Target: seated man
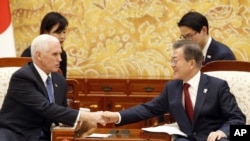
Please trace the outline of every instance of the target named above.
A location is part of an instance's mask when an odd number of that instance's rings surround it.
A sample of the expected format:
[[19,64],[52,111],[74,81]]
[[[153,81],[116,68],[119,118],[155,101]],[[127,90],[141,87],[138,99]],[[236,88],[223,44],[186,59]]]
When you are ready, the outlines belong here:
[[230,89],[226,81],[218,78],[212,77],[202,73],[200,70],[202,63],[203,56],[200,47],[192,41],[188,40],[179,40],[173,46],[173,51],[171,64],[174,72],[173,77],[175,80],[168,82],[160,95],[149,102],[118,112],[104,112],[103,118],[104,117],[108,123],[116,123],[120,125],[131,123],[150,118],[169,112],[177,122],[181,131],[185,133],[189,137],[179,136],[178,135],[175,141],[229,141],[230,125],[242,125],[246,123],[246,118],[239,107],[234,96],[230,91]]
[[43,140],[50,141],[50,130],[52,122],[57,123],[63,123],[72,126],[79,122],[85,124],[82,126],[83,132],[93,131],[91,130],[97,127],[97,123],[105,124],[106,122],[101,118],[102,112],[85,112],[68,108],[66,99],[67,95],[66,90],[66,81],[64,77],[57,73],[61,59],[62,48],[58,39],[57,38],[47,34],[42,34],[34,39],[31,45],[31,50],[32,62],[28,63],[13,74],[11,78],[6,96],[0,112],[0,141],[36,141]]

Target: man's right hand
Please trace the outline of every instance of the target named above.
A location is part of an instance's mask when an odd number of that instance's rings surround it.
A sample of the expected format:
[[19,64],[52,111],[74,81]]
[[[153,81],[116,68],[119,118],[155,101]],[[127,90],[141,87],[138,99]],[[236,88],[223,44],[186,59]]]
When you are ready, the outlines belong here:
[[89,135],[94,132],[97,127],[97,123],[98,123],[104,126],[106,125],[106,121],[102,118],[103,113],[102,111],[94,112],[88,112],[80,111],[80,117],[77,124],[75,131],[76,136],[79,137],[85,137]]
[[103,112],[102,118],[103,117],[107,123],[118,123],[119,121],[119,113],[118,112],[114,112],[107,111]]

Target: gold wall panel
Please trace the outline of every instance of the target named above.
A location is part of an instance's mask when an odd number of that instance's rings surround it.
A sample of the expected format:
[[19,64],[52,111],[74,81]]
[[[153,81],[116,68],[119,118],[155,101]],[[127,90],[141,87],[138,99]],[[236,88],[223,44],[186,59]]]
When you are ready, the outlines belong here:
[[180,34],[177,24],[182,15],[191,10],[194,10],[202,13],[208,18],[210,25],[210,34],[216,39],[228,45],[236,55],[237,59],[246,61],[250,61],[250,50],[249,46],[250,42],[250,1],[244,0],[43,0],[45,1],[37,0],[28,1],[18,0],[10,0],[10,3],[17,55],[20,56],[21,52],[30,44],[33,38],[39,34],[40,21],[47,12],[54,11],[60,12],[69,20],[69,26],[67,32],[67,38],[64,44],[64,48],[68,55],[68,77],[73,76],[100,75],[144,76],[168,76],[172,74],[172,70],[169,62],[171,53],[171,47],[173,42],[179,38]]

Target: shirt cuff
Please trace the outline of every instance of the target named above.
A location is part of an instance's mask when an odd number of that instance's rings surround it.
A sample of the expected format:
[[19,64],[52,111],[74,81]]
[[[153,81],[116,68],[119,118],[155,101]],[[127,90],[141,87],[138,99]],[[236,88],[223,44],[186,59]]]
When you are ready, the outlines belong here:
[[116,113],[118,116],[118,121],[114,124],[119,124],[121,121],[121,116],[119,112],[116,112]]
[[80,113],[81,113],[79,110],[78,115],[75,121],[74,125],[74,129],[75,129],[78,123],[80,117]]

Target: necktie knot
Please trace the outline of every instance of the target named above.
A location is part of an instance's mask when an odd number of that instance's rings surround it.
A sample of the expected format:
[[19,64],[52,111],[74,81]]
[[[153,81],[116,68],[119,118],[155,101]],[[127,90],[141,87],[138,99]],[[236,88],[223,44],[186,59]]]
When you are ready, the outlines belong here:
[[190,84],[186,83],[185,82],[183,86],[185,90],[189,90],[188,89],[190,86]]
[[51,83],[51,79],[50,76],[48,76],[46,82],[48,87],[48,85],[51,85],[52,81]]

